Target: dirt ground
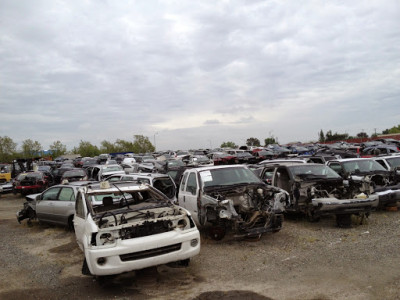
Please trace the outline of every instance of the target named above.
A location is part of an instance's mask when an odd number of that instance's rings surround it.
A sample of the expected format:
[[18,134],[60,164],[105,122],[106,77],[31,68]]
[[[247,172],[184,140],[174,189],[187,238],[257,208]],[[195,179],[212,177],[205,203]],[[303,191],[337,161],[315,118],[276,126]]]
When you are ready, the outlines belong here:
[[0,299],[74,299],[78,298],[99,299],[252,299],[400,299],[400,270],[399,266],[400,252],[400,212],[379,211],[372,214],[366,224],[354,226],[348,229],[335,228],[335,218],[326,218],[317,223],[309,223],[302,219],[286,218],[283,229],[279,233],[265,235],[258,241],[236,241],[231,234],[219,242],[211,240],[202,232],[201,254],[191,260],[189,268],[171,268],[166,266],[120,275],[101,288],[95,278],[81,275],[83,256],[75,241],[74,233],[58,226],[44,225],[35,222],[29,227],[25,221],[19,225],[16,219],[16,212],[23,206],[24,198],[9,194],[0,196]]

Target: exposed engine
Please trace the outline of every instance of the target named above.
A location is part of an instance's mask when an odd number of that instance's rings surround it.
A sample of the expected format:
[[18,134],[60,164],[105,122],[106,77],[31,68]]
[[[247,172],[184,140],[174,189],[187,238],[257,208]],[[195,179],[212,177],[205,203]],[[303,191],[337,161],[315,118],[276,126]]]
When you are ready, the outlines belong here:
[[159,208],[143,211],[128,212],[117,216],[109,212],[105,212],[96,222],[99,228],[99,231],[93,235],[91,244],[97,246],[101,245],[114,244],[118,238],[123,240],[153,235],[179,229],[180,230],[194,227],[194,224],[190,216],[189,216],[181,209],[176,206],[173,207],[167,207]]
[[211,223],[218,228],[218,235],[213,237],[216,239],[222,238],[227,227],[231,227],[240,236],[253,236],[270,231],[280,231],[282,223],[282,214],[289,198],[287,193],[277,188],[257,185],[246,185],[227,189],[221,188],[207,192],[202,198],[202,205],[200,221],[203,225],[206,221]]

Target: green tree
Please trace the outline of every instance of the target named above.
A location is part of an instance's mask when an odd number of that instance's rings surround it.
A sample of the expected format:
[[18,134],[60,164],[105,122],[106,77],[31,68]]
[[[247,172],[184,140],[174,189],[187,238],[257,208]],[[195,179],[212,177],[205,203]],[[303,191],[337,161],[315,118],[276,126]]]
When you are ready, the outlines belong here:
[[120,139],[117,139],[115,143],[117,151],[118,152],[128,152],[139,153],[141,152],[137,152],[137,150],[133,143],[132,142]]
[[49,147],[50,150],[52,150],[52,156],[55,158],[60,156],[66,153],[67,150],[65,145],[64,145],[58,140],[52,143]]
[[335,133],[333,135],[331,130],[326,131],[325,140],[326,142],[335,141],[340,141],[345,140],[349,138],[349,135],[347,133],[343,134]]
[[10,137],[6,136],[2,137],[1,135],[0,137],[0,162],[11,162],[16,153],[16,149],[17,145]]
[[234,142],[230,141],[226,142],[223,142],[220,147],[223,148],[232,148],[234,149],[238,147]]
[[25,158],[33,158],[41,155],[42,146],[41,145],[38,141],[34,141],[30,139],[29,139],[22,141],[22,152]]
[[357,134],[357,137],[360,138],[368,138],[368,134],[364,132],[361,132]]
[[274,137],[268,137],[270,138],[266,138],[264,141],[265,146],[269,145],[270,144],[276,144],[277,142]]
[[322,128],[319,134],[319,142],[323,143],[324,141],[325,143],[325,138]]
[[155,149],[154,145],[150,142],[149,138],[142,135],[134,135],[133,150],[134,153],[139,153],[154,152],[155,150]]
[[101,143],[101,145],[100,149],[101,153],[110,153],[121,152],[119,151],[118,151],[115,144],[105,140],[104,139]]
[[248,138],[246,142],[246,145],[249,146],[255,146],[259,147],[260,145],[260,140],[256,138],[252,137],[250,138]]
[[92,145],[89,141],[85,141],[81,140],[79,146],[74,148],[72,153],[79,154],[83,157],[91,157],[98,156],[100,153],[100,151],[98,147],[94,145]]

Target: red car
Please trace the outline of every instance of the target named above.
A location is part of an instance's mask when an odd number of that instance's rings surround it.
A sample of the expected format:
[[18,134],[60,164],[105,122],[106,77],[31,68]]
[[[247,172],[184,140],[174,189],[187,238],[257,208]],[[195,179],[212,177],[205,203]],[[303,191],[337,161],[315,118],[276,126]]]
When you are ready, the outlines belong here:
[[20,193],[24,195],[42,192],[48,187],[48,179],[43,172],[37,171],[35,172],[31,172],[21,173],[14,179],[13,186],[13,190],[14,194]]

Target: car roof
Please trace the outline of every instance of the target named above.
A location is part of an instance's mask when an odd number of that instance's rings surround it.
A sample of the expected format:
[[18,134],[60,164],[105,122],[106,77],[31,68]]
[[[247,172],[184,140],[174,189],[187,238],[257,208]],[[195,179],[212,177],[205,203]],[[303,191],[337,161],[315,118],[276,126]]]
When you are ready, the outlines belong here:
[[203,171],[219,169],[236,168],[246,168],[247,170],[247,167],[243,165],[225,165],[221,166],[214,166],[202,167],[187,169],[190,170],[197,170],[199,172]]
[[86,193],[90,194],[105,193],[116,192],[120,192],[137,191],[150,190],[148,189],[155,190],[151,186],[137,183],[132,181],[127,181],[129,182],[114,182],[111,184],[106,188],[102,188],[100,183],[99,182],[88,185],[85,187],[86,191]]

